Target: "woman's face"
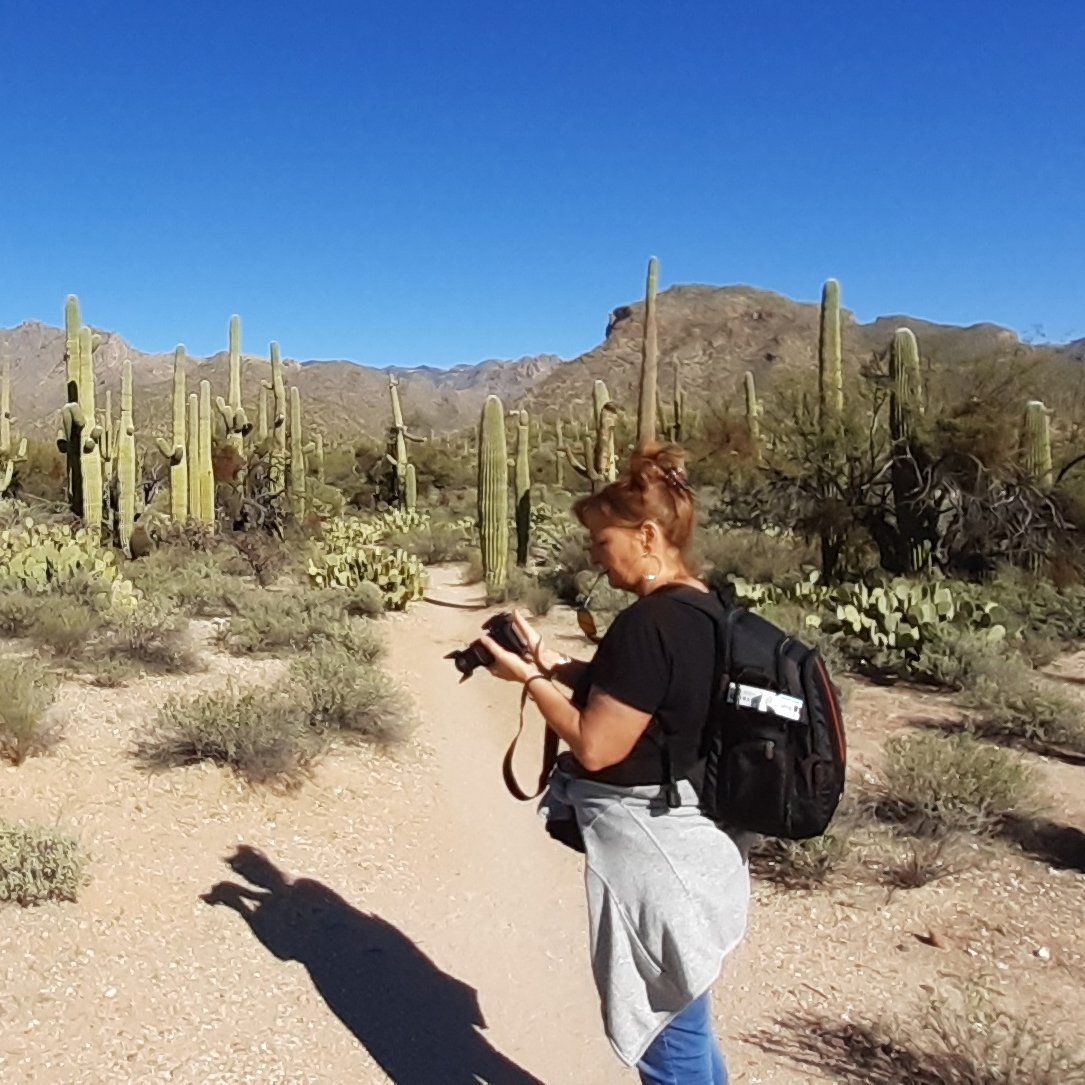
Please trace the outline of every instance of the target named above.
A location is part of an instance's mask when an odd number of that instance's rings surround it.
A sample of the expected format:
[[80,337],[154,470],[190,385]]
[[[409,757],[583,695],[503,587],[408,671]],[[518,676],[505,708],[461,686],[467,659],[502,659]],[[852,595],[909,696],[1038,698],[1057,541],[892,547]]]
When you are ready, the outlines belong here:
[[598,523],[588,523],[590,538],[590,557],[593,564],[601,567],[607,574],[609,584],[615,588],[631,591],[642,581],[644,573],[644,556],[645,546],[639,528]]

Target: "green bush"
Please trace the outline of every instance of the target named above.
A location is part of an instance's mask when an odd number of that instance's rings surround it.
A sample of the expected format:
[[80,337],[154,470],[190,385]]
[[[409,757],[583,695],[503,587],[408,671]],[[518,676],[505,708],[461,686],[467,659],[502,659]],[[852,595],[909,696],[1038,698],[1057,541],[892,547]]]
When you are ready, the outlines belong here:
[[221,563],[214,555],[203,552],[185,552],[175,548],[161,548],[131,566],[131,578],[136,587],[149,599],[170,603],[185,613],[197,617],[214,617],[228,615],[236,608],[239,598],[249,590],[245,581],[238,575],[224,571]]
[[202,664],[190,632],[187,620],[163,604],[140,601],[136,606],[121,610],[110,616],[106,641],[98,650],[107,660],[121,657],[163,673],[190,672],[201,669]]
[[17,765],[33,754],[45,751],[56,739],[56,729],[46,720],[46,714],[55,697],[57,684],[50,674],[37,661],[0,656],[0,740],[0,757]]
[[839,874],[851,856],[852,848],[848,827],[833,827],[824,835],[809,840],[795,841],[773,838],[763,838],[750,852],[750,866],[755,876],[788,889],[815,889],[824,885],[835,875]]
[[46,647],[56,656],[62,659],[71,660],[86,654],[92,642],[104,627],[102,613],[75,598],[52,598],[48,604],[36,607],[27,633],[36,645]]
[[228,766],[250,783],[290,789],[300,785],[323,750],[324,738],[310,724],[310,708],[305,696],[285,686],[244,692],[234,689],[209,692],[192,699],[177,697],[169,699],[137,739],[133,754],[143,767],[154,770],[209,761]]
[[318,729],[332,732],[344,738],[389,745],[405,741],[418,724],[407,692],[386,674],[342,648],[332,648],[297,658],[291,665],[291,675],[308,694],[311,704],[310,722]]
[[937,731],[892,737],[886,745],[882,773],[872,797],[877,815],[886,820],[902,824],[925,836],[958,830],[980,833],[993,831],[1004,816],[1030,808],[1037,802],[1037,786],[1033,772],[1016,755],[963,733],[946,735]]
[[794,536],[742,528],[709,527],[701,530],[695,537],[694,551],[691,557],[691,568],[701,569],[708,583],[721,588],[732,576],[758,583],[783,583],[798,580],[804,567],[816,560],[812,545]]
[[0,900],[28,906],[52,900],[74,901],[85,880],[86,856],[75,839],[54,829],[22,826],[0,821]]
[[20,589],[9,588],[0,590],[0,636],[9,637],[19,637],[25,635],[31,626],[37,609],[36,600]]
[[284,651],[305,651],[330,644],[339,644],[358,654],[360,658],[375,658],[382,649],[379,639],[366,623],[349,616],[332,592],[313,593],[299,592],[266,592],[246,596],[237,613],[231,616],[218,633],[219,642],[230,652],[236,654],[272,654]]

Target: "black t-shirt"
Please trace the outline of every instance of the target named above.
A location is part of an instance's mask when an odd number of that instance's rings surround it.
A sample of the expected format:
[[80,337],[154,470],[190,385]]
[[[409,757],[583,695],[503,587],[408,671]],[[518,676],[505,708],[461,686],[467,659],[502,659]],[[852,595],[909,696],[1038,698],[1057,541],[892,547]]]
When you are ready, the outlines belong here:
[[698,589],[681,585],[659,589],[637,600],[613,620],[572,697],[576,706],[583,708],[593,687],[653,717],[627,757],[617,764],[593,773],[578,767],[578,775],[602,782],[621,785],[664,783],[661,753],[663,734],[669,735],[674,778],[697,777],[701,769],[700,743],[709,708],[715,663],[715,624],[708,615],[673,598],[677,594],[697,595]]

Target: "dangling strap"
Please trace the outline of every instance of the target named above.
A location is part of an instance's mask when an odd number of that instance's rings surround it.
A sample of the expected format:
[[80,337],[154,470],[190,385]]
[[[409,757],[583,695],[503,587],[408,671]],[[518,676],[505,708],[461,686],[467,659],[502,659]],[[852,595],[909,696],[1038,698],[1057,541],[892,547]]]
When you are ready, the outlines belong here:
[[529,687],[525,684],[521,697],[518,731],[507,751],[503,761],[502,771],[505,784],[510,793],[520,801],[529,801],[537,797],[545,790],[549,776],[556,763],[558,754],[558,736],[550,727],[546,725],[543,749],[543,762],[537,790],[534,794],[528,794],[518,785],[513,770],[513,760],[515,749],[524,729],[526,704],[529,696]]

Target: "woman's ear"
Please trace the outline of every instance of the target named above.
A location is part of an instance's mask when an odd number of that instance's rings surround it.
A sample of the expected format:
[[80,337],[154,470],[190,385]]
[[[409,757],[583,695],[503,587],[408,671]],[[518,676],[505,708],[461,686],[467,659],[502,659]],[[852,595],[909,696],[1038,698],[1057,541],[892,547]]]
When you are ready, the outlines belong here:
[[641,537],[645,551],[651,550],[652,546],[657,543],[661,536],[659,526],[654,520],[648,520],[643,522],[640,529],[641,533]]

